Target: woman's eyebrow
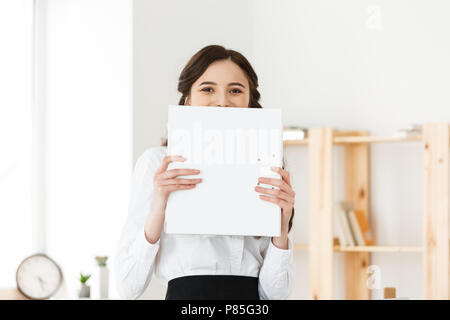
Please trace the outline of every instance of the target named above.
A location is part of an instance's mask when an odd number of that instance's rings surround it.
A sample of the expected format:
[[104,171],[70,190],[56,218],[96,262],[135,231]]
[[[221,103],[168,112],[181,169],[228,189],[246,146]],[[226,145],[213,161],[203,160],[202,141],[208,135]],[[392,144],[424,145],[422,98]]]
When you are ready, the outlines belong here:
[[[217,85],[217,83],[209,81],[206,81],[201,83],[200,82],[199,86],[204,85]],[[245,88],[245,86],[238,82],[232,82],[227,85],[229,86],[236,85]]]
[[203,82],[199,84],[199,86],[204,85],[218,85],[214,82],[206,81],[207,82]]
[[235,85],[240,86],[244,88],[245,88],[245,86],[238,82],[231,82],[233,83],[229,83],[228,86],[230,86]]

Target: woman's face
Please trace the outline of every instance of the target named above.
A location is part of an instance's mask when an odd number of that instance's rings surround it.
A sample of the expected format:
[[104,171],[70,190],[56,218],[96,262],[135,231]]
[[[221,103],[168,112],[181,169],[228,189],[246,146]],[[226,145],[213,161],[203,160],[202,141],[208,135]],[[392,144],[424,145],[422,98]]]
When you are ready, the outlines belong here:
[[239,66],[230,60],[220,60],[211,64],[195,83],[191,86],[190,94],[185,105],[202,106],[239,107],[249,107],[250,93],[249,84],[246,76]]

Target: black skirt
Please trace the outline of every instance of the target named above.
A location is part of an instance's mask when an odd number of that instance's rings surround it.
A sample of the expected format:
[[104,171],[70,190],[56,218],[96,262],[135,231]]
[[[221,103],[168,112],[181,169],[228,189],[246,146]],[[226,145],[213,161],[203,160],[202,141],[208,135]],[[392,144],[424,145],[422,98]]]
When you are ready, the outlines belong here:
[[168,300],[259,300],[258,287],[258,277],[226,275],[195,275],[191,276],[185,276],[173,279],[169,281],[165,299]]

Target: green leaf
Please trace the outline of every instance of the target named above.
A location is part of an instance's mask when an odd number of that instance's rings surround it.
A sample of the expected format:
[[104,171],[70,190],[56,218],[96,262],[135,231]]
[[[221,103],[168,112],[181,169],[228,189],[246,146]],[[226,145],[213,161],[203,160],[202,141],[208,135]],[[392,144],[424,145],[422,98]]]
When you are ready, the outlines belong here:
[[84,284],[86,283],[91,276],[91,274],[83,275],[81,272],[80,274],[80,282]]

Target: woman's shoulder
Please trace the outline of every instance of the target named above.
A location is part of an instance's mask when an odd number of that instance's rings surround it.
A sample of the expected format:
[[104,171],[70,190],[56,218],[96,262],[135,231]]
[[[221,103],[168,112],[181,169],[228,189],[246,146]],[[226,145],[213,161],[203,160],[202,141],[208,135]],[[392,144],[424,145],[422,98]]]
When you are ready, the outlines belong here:
[[140,156],[139,158],[148,158],[159,157],[163,157],[166,155],[166,151],[167,147],[163,146],[158,146],[154,147],[150,147],[145,150]]
[[162,146],[157,146],[155,147],[151,147],[146,149],[138,158],[136,162],[136,167],[142,166],[146,167],[151,166],[157,166],[159,165],[166,154],[166,147]]
[[155,147],[150,147],[148,148],[139,156],[138,161],[141,160],[148,160],[146,161],[153,160],[162,160],[166,154],[166,147],[164,146],[157,146]]

